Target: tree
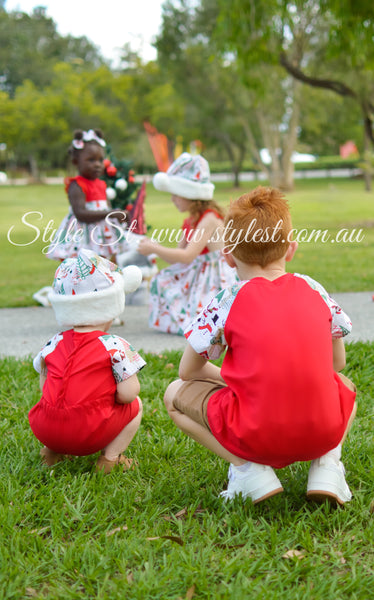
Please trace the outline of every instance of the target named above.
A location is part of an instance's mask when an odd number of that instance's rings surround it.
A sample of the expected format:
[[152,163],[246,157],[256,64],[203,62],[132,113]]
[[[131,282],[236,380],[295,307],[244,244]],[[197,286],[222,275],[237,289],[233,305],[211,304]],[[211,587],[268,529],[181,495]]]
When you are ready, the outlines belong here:
[[199,13],[185,1],[179,7],[170,2],[163,6],[163,19],[162,30],[156,42],[160,67],[176,89],[181,105],[184,105],[185,123],[180,125],[178,133],[186,145],[195,139],[200,139],[205,143],[218,145],[226,154],[232,166],[236,185],[246,149],[246,142],[236,112],[236,106],[232,99],[232,92],[236,79],[235,71],[219,57],[215,57],[208,45],[211,20],[207,19],[203,22]]
[[[374,103],[373,99],[374,85],[374,54],[372,41],[374,34],[374,13],[373,6],[365,2],[353,4],[347,0],[341,2],[322,0],[320,8],[324,19],[329,23],[330,34],[328,39],[323,39],[319,52],[324,52],[326,59],[322,69],[316,60],[310,60],[309,64],[305,67],[294,67],[287,52],[280,52],[280,63],[293,77],[310,86],[330,91],[346,99],[354,102],[360,110],[363,124],[364,152],[371,163],[369,148],[374,146]],[[364,171],[366,190],[371,191],[371,169],[367,167]]]
[[45,7],[36,7],[30,15],[22,12],[14,11],[8,13],[4,10],[0,10],[0,87],[13,96],[17,87],[22,84],[25,79],[32,81],[37,88],[41,88],[49,84],[53,75],[53,67],[56,62],[67,62],[75,66],[76,70],[94,68],[104,63],[96,47],[84,37],[76,38],[69,36],[63,37],[58,34],[54,21],[47,16]]
[[[245,154],[249,151],[253,160],[274,185],[289,189],[293,184],[293,166],[291,157],[296,144],[300,103],[299,85],[290,77],[286,77],[278,65],[270,65],[264,61],[252,61],[244,67],[237,58],[238,54],[228,45],[226,33],[216,24],[219,19],[219,5],[217,0],[201,0],[200,4],[183,0],[178,3],[169,2],[164,5],[162,31],[156,43],[161,67],[167,69],[179,92],[194,109],[194,115],[206,138],[220,144],[230,158],[236,178]],[[262,160],[260,150],[264,145],[268,148],[272,157],[272,165],[266,165]]]
[[63,106],[63,99],[60,94],[56,97],[50,94],[40,93],[32,82],[29,81],[18,87],[14,99],[3,93],[6,97],[0,105],[1,138],[7,145],[7,150],[18,164],[29,164],[32,176],[37,179],[39,174],[39,167],[45,160],[49,162],[59,143],[66,124],[60,117]]
[[366,148],[369,141],[374,144],[373,122],[374,104],[372,100],[374,88],[373,68],[374,62],[374,51],[372,41],[374,33],[374,11],[371,3],[367,2],[353,3],[349,0],[295,0],[291,3],[286,0],[270,0],[265,3],[258,0],[232,0],[229,5],[223,0],[218,0],[220,7],[220,32],[229,48],[234,48],[243,64],[253,61],[263,60],[270,64],[280,64],[296,80],[308,85],[326,90],[355,102],[361,111]]
[[98,69],[94,75],[91,71],[78,73],[70,64],[58,63],[54,66],[51,84],[40,91],[33,82],[27,80],[17,88],[14,97],[2,92],[0,108],[0,139],[7,144],[8,151],[12,153],[19,164],[28,163],[33,177],[37,178],[40,167],[59,166],[66,167],[67,157],[67,149],[71,141],[74,129],[102,128],[108,141],[114,138],[119,144],[127,139],[128,135],[120,101],[114,102],[111,97],[103,99],[100,95],[115,89],[115,75],[107,68]]
[[362,128],[360,110],[356,103],[352,100],[338,96],[321,89],[304,86],[302,88],[303,97],[302,108],[300,118],[299,147],[301,152],[310,152],[325,157],[338,155],[341,146],[349,140],[354,140],[359,152],[363,151]]

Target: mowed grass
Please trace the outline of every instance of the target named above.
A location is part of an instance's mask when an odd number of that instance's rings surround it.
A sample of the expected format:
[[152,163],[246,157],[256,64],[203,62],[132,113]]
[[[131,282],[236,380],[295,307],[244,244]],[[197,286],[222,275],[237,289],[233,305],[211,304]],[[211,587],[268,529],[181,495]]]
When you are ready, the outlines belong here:
[[167,384],[175,378],[181,353],[168,351],[160,355],[145,355],[148,365],[140,374],[144,412],[143,422],[128,452],[139,464],[135,470],[125,473],[116,471],[107,476],[93,472],[97,456],[75,458],[50,469],[41,465],[39,455],[40,445],[28,427],[27,412],[39,400],[38,379],[30,360],[1,360],[0,399],[1,412],[0,483],[0,598],[5,599],[35,598],[49,600],[102,599],[114,600],[177,599],[244,600],[250,598],[286,600],[371,599],[374,590],[373,441],[372,383],[374,374],[374,344],[348,344],[346,373],[359,387],[358,414],[344,448],[344,460],[349,484],[354,494],[353,500],[342,509],[308,503],[305,497],[308,463],[298,463],[277,472],[284,486],[284,493],[258,505],[239,499],[226,505],[217,496],[226,485],[227,465],[181,433],[168,417],[162,399]]
[[[116,471],[107,476],[94,472],[96,456],[74,458],[49,469],[40,464],[40,445],[28,427],[27,412],[39,399],[38,377],[30,359],[19,360],[8,358],[0,361],[0,498],[0,599],[73,600],[77,599],[120,600],[174,600],[185,599],[234,600],[260,599],[293,600],[367,600],[373,596],[374,582],[374,464],[372,383],[374,376],[374,343],[348,343],[346,373],[358,386],[358,413],[342,453],[354,499],[343,508],[307,503],[305,497],[308,463],[298,463],[277,472],[286,492],[256,506],[239,498],[227,505],[218,498],[227,481],[227,464],[182,434],[169,419],[163,404],[163,395],[168,383],[177,377],[181,353],[144,354],[148,366],[139,373],[144,411],[143,422],[127,453],[139,463],[135,470],[125,473]],[[289,197],[295,229],[326,230],[333,236],[341,229],[363,229],[364,239],[360,242],[302,242],[290,270],[308,273],[332,291],[360,291],[374,288],[372,213],[374,197],[364,192],[360,181],[301,181]],[[30,186],[23,188],[0,187],[2,269],[0,306],[25,306],[33,303],[32,292],[51,282],[57,263],[46,258],[41,251],[67,211],[67,200],[61,186]],[[167,197],[147,186],[146,221],[154,228],[179,227],[182,219]],[[219,184],[215,198],[224,205],[254,185],[237,190]],[[26,218],[35,228],[22,224],[22,214],[38,210]]]
[[[362,180],[297,180],[294,191],[288,195],[294,226],[301,237],[298,251],[288,270],[308,274],[322,283],[330,293],[350,291],[368,291],[374,289],[374,263],[371,258],[374,253],[374,195],[364,191]],[[47,258],[45,253],[62,219],[68,211],[68,202],[62,186],[31,185],[22,187],[1,186],[0,191],[1,222],[0,227],[0,247],[2,259],[0,289],[0,307],[25,306],[36,304],[31,295],[43,286],[51,284],[58,263]],[[180,228],[183,217],[171,203],[168,195],[154,190],[152,184],[147,184],[146,220],[151,232],[155,230],[174,230]],[[234,190],[229,184],[217,184],[215,198],[223,207],[228,206],[230,200],[253,188],[256,184],[252,182]],[[335,241],[335,236],[340,230],[341,241]]]

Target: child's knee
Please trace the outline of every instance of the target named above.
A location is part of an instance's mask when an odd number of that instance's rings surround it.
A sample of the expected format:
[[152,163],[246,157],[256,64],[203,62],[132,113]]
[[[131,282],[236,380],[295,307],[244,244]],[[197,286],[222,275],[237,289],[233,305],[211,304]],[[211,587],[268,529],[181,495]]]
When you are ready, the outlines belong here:
[[173,402],[182,383],[183,383],[182,380],[178,379],[169,384],[169,385],[166,390],[164,396],[164,401],[166,408],[169,412],[173,410],[174,410]]
[[141,417],[143,412],[143,405],[141,400],[138,396],[137,398],[138,402],[138,411],[137,416]]

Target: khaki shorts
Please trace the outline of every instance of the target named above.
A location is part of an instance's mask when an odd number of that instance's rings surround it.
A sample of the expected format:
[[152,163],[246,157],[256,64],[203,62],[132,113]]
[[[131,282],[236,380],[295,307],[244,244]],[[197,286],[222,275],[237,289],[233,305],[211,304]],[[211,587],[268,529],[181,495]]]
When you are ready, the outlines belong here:
[[206,379],[208,380],[192,380],[183,383],[178,392],[178,394],[174,399],[173,404],[175,409],[191,418],[195,422],[201,425],[211,432],[207,416],[207,408],[210,397],[216,392],[226,386],[217,381]]
[[[211,396],[217,391],[226,387],[226,385],[214,380],[206,379],[208,380],[192,380],[183,383],[179,389],[178,394],[174,399],[173,404],[175,409],[191,418],[195,422],[201,425],[211,432],[207,416],[207,412],[208,402]],[[350,379],[341,373],[337,373],[345,385],[353,391],[356,391],[356,386]]]

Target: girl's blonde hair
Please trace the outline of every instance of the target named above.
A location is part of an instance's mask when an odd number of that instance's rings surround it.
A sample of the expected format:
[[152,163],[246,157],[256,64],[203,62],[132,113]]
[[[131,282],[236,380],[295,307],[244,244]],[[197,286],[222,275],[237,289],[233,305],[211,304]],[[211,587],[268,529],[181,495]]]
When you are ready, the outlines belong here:
[[205,211],[208,209],[214,210],[223,220],[225,213],[223,209],[216,201],[212,200],[193,200],[189,209],[193,222],[196,223]]

